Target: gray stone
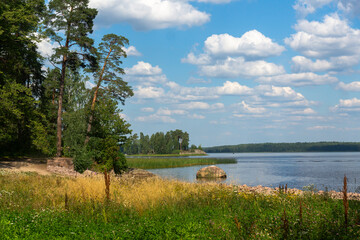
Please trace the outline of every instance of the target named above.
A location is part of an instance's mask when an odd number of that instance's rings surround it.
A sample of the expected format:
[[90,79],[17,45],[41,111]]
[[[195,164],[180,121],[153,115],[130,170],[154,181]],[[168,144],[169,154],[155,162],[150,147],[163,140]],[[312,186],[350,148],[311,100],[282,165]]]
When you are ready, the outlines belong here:
[[215,166],[216,165],[212,165],[212,166],[205,167],[199,170],[196,175],[196,178],[225,178],[227,177],[225,171],[220,168]]

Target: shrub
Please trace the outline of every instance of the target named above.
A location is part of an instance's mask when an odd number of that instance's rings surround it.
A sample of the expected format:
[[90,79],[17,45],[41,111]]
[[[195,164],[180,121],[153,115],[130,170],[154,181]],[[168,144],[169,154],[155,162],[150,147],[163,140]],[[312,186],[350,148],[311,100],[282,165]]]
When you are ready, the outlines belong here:
[[85,147],[77,149],[76,149],[73,161],[74,166],[74,170],[78,172],[82,173],[86,170],[90,168],[93,163],[93,159],[92,152],[88,151]]

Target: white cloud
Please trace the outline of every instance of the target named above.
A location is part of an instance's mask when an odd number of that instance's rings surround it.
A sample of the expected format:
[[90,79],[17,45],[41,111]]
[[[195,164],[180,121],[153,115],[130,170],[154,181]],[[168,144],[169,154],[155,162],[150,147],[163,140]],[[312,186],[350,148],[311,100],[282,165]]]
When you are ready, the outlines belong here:
[[47,58],[54,54],[54,49],[60,46],[59,45],[59,44],[55,42],[53,44],[49,38],[45,38],[47,39],[43,39],[39,42],[37,42],[37,44],[38,50],[41,56]]
[[229,57],[224,60],[218,60],[215,64],[211,65],[203,65],[199,66],[200,74],[205,76],[212,77],[237,78],[235,77],[250,77],[265,76],[283,74],[285,71],[283,67],[278,65],[261,60],[255,61],[247,61],[242,57],[235,58]]
[[256,30],[252,30],[245,33],[240,38],[234,37],[228,34],[213,35],[207,38],[204,44],[204,51],[210,55],[219,56],[241,56],[253,58],[262,58],[272,56],[279,55],[286,49],[278,44],[273,42],[270,38],[266,37],[261,33]]
[[279,87],[268,85],[260,85],[256,87],[255,88],[256,92],[262,97],[273,99],[271,101],[275,100],[284,102],[287,101],[301,101],[305,100],[305,97],[300,93],[298,93],[291,88],[289,87]]
[[360,81],[355,81],[347,84],[343,82],[341,82],[338,84],[338,88],[343,90],[346,91],[360,91]]
[[360,1],[356,0],[339,0],[338,7],[341,10],[347,13],[349,13],[353,15],[358,17],[360,13]]
[[190,52],[187,56],[186,58],[181,59],[181,62],[186,63],[192,64],[195,65],[201,65],[210,64],[212,60],[210,56],[207,54],[201,54],[197,56],[194,53]]
[[300,110],[295,111],[291,111],[291,114],[296,115],[311,115],[317,113],[311,108],[307,108],[303,110],[298,111]]
[[292,58],[293,65],[292,66],[292,70],[295,72],[315,72],[336,71],[340,71],[346,69],[355,65],[359,63],[359,57],[357,56],[348,56],[332,57],[326,60],[321,60],[317,59],[316,61],[312,61],[312,60],[302,56],[296,56]]
[[134,96],[141,99],[156,99],[164,96],[164,89],[156,87],[148,87],[138,86],[136,90],[134,92]]
[[188,117],[192,119],[205,119],[205,116],[197,114],[189,114]]
[[147,76],[154,75],[158,75],[162,73],[162,69],[158,66],[153,67],[150,63],[142,62],[144,61],[139,61],[137,64],[130,68],[126,68],[125,71],[127,75],[140,75]]
[[246,101],[242,101],[241,103],[237,104],[237,105],[239,108],[241,112],[245,113],[256,114],[260,114],[265,112],[266,110],[265,108],[261,107],[252,107],[248,104],[244,102]]
[[85,88],[90,89],[94,88],[96,85],[93,83],[89,81],[86,81],[85,84]]
[[320,8],[332,2],[334,0],[297,0],[294,6],[293,7],[301,16],[305,16],[314,12],[318,8]]
[[234,0],[197,0],[198,2],[209,3],[220,4],[229,3]]
[[171,110],[167,108],[160,108],[159,110],[158,108],[157,114],[160,115],[182,115],[186,114],[186,111],[182,110]]
[[119,113],[119,116],[123,119],[127,121],[130,121],[130,119],[127,115],[123,113]]
[[222,87],[217,87],[217,91],[216,92],[220,95],[244,95],[252,93],[252,89],[246,86],[241,85],[237,82],[234,82],[226,81]]
[[139,61],[138,63],[130,68],[126,68],[125,70],[126,76],[125,74],[124,79],[130,82],[140,82],[144,84],[145,85],[151,85],[161,83],[159,84],[164,84],[167,80],[166,76],[162,73],[162,69],[158,66],[153,67],[150,63],[142,62],[144,61]]
[[360,29],[352,29],[348,24],[346,20],[341,20],[337,14],[325,16],[323,22],[319,22],[315,21],[309,22],[306,20],[299,21],[295,28],[298,32],[290,37],[285,39],[285,43],[289,45],[293,49],[298,51],[307,57],[314,58],[322,58],[346,56],[360,56]]
[[155,114],[151,114],[153,115],[145,116],[141,116],[136,118],[135,120],[142,122],[155,122],[172,123],[177,123],[175,122],[177,121],[169,116],[162,116]]
[[304,73],[284,74],[275,76],[265,77],[261,77],[257,79],[257,81],[268,84],[273,84],[285,86],[306,86],[321,85],[335,83],[338,81],[336,77],[331,76],[327,74],[323,75],[318,75],[314,73],[310,72],[306,72],[308,73]]
[[199,11],[186,1],[182,0],[90,0],[90,6],[99,9],[99,14],[97,18],[97,23],[101,25],[110,25],[120,23],[127,23],[137,30],[145,30],[162,29],[176,27],[186,27],[199,26],[204,24],[210,20],[210,15],[207,13]]
[[187,84],[192,84],[207,83],[211,83],[211,80],[210,79],[196,78],[192,76],[187,80]]
[[146,108],[142,108],[141,111],[144,112],[154,112],[154,108],[148,107],[144,107]]
[[220,109],[224,108],[224,104],[220,103],[216,103],[211,105],[205,102],[189,102],[187,103],[179,104],[179,108],[185,109],[188,110],[206,110],[210,109],[214,110],[216,109]]
[[331,108],[332,111],[345,112],[360,112],[360,99],[354,98],[350,99],[340,99],[339,104]]
[[135,48],[137,47],[131,46],[127,47],[129,48],[123,47],[124,52],[125,51],[127,55],[128,56],[139,56],[143,55]]
[[333,126],[312,126],[314,127],[309,127],[306,129],[311,130],[322,130],[335,129],[335,127]]

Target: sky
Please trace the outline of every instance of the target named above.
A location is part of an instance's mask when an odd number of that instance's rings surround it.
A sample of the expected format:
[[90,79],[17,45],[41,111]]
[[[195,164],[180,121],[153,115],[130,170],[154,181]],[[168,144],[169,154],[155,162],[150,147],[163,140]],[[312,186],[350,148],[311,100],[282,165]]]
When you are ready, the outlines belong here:
[[[124,106],[118,105],[123,110],[122,115],[131,125],[132,132],[148,134],[178,129],[188,132],[190,136],[190,144],[209,146],[249,143],[278,142],[351,141],[360,141],[360,12],[360,1],[355,0],[160,0],[90,0],[90,6],[98,9],[93,37],[98,44],[104,34],[113,33],[127,37],[130,43],[126,49],[128,57],[122,61],[126,74],[122,77],[133,88],[134,96],[126,101]],[[39,51],[45,51],[51,47],[51,43],[42,43]]]

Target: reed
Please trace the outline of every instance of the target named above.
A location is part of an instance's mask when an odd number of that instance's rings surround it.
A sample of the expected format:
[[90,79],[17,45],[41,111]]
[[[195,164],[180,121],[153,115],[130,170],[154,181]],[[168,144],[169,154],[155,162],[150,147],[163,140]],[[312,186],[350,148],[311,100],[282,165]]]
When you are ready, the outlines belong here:
[[168,168],[184,167],[191,166],[200,165],[223,164],[235,164],[237,159],[231,158],[127,158],[128,167],[135,168],[149,169]]

